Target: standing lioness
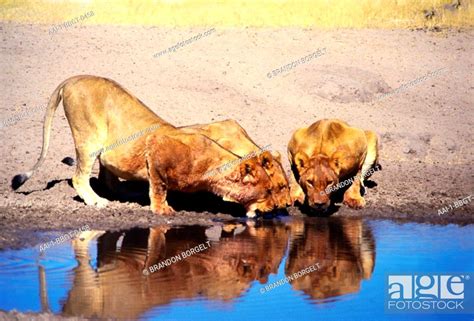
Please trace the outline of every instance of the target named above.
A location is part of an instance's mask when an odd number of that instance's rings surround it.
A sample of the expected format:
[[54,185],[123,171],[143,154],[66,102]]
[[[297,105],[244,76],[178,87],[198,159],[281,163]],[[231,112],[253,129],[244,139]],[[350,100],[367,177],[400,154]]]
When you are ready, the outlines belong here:
[[[64,110],[72,132],[76,150],[77,166],[72,180],[74,188],[87,205],[106,206],[107,200],[98,196],[92,189],[89,183],[90,174],[96,159],[100,161],[100,172],[99,177],[104,179],[108,186],[113,188],[119,177],[128,180],[148,180],[150,184],[151,209],[158,214],[168,214],[173,211],[166,201],[167,190],[174,190],[190,192],[199,191],[210,191],[224,198],[244,205],[249,215],[254,215],[254,210],[271,211],[275,205],[271,191],[272,186],[270,179],[256,159],[242,160],[236,155],[225,149],[214,141],[200,134],[185,134],[159,117],[134,96],[115,82],[108,79],[92,76],[76,76],[65,81],[56,88],[48,104],[43,131],[43,144],[40,158],[31,171],[15,176],[12,181],[12,186],[15,190],[28,180],[44,161],[48,149],[52,120],[59,103],[63,99]],[[236,165],[224,172],[213,175],[204,174],[227,163],[231,162]]]
[[296,130],[291,139],[288,146],[288,156],[294,172],[307,197],[309,205],[317,209],[326,209],[330,204],[330,193],[340,187],[338,183],[344,179],[349,179],[353,184],[344,192],[344,204],[357,209],[365,207],[365,201],[361,194],[361,186],[370,169],[378,165],[378,142],[377,135],[373,132],[351,127],[343,121],[335,119],[325,119],[316,122],[309,127]]

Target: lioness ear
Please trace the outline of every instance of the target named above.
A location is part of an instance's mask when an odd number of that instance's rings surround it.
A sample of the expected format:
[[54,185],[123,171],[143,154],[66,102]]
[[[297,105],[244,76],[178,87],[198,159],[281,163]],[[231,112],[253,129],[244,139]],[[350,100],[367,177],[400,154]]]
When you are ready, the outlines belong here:
[[243,182],[246,182],[256,176],[256,167],[255,163],[249,160],[245,161],[240,164],[240,172]]
[[266,151],[259,155],[259,161],[265,169],[271,169],[273,166],[273,157],[271,153],[267,151]]
[[281,157],[280,153],[276,151],[272,151],[271,154],[275,160],[276,159],[279,162],[281,163]]
[[298,171],[299,173],[309,165],[309,159],[307,155],[303,152],[298,152],[295,156],[294,158],[296,167]]

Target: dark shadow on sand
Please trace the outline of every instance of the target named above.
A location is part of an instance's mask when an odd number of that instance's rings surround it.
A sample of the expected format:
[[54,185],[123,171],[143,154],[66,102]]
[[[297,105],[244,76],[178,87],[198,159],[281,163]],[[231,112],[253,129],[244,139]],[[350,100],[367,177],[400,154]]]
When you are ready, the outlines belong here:
[[[211,193],[205,192],[187,193],[170,191],[167,198],[169,205],[177,211],[200,212],[207,212],[215,214],[228,214],[237,217],[246,217],[245,208],[240,204],[224,201],[219,197]],[[149,193],[149,185],[147,182],[133,181],[121,181],[116,192],[111,192],[107,187],[100,183],[97,178],[91,178],[90,181],[91,186],[98,195],[112,201],[117,201],[122,203],[129,202],[134,202],[144,206],[150,206]],[[279,215],[289,214],[285,211],[278,211]],[[266,218],[269,215],[275,216],[275,213],[264,214]],[[79,197],[76,197],[77,200],[82,201]]]

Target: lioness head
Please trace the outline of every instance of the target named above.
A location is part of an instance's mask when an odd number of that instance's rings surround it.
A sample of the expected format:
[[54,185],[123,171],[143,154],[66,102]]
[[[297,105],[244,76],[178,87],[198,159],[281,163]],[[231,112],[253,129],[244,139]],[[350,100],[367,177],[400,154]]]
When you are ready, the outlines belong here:
[[290,193],[289,183],[281,164],[281,157],[279,153],[275,152],[271,153],[266,151],[259,155],[259,159],[260,163],[270,178],[272,185],[272,192],[274,196],[278,208],[285,208],[288,206],[292,205]]
[[322,210],[327,209],[330,204],[330,194],[326,193],[326,188],[335,185],[339,183],[339,165],[337,159],[333,159],[324,155],[317,155],[310,158],[303,152],[298,152],[294,158],[295,163],[299,176],[299,182],[305,193],[306,194],[309,206]]
[[247,216],[255,216],[255,211],[268,212],[274,209],[277,204],[272,193],[272,183],[269,177],[261,165],[257,158],[253,157],[253,158],[243,161],[238,166],[234,166],[231,172],[227,175],[225,175],[224,186],[226,192],[224,198],[224,200],[232,201],[240,203],[246,208]]

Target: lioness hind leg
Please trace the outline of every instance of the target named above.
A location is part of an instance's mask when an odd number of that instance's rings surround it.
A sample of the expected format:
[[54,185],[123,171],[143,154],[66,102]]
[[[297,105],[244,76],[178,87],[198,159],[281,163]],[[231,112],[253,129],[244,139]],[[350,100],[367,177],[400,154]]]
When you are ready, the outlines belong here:
[[93,165],[95,161],[96,157],[91,157],[90,153],[93,152],[85,149],[80,149],[76,148],[77,164],[75,173],[72,180],[73,185],[75,189],[78,194],[84,201],[88,205],[94,205],[100,208],[107,206],[108,200],[100,197],[94,192],[90,185],[89,180]]
[[359,171],[351,186],[346,190],[344,194],[343,203],[348,206],[355,209],[360,209],[364,207],[366,203],[366,202],[361,193],[362,180],[361,177],[361,171]]
[[376,133],[372,131],[367,130],[365,133],[367,141],[367,153],[364,162],[362,166],[362,178],[361,182],[364,187],[364,180],[369,177],[368,173],[371,169],[379,166],[378,159],[379,155],[378,138]]

